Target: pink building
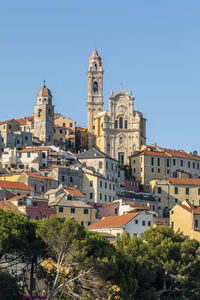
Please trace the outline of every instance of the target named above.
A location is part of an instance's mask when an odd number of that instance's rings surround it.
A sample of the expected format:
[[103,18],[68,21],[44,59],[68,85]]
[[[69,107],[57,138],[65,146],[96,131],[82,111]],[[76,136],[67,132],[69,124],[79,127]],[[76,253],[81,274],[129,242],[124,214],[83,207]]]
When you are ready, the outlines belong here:
[[125,190],[130,191],[139,192],[140,190],[140,183],[132,178],[125,178]]
[[61,129],[63,128],[65,131],[65,139],[67,148],[69,148],[74,149],[75,145],[75,128],[76,122],[71,119],[64,116],[60,114],[55,114],[54,117],[54,124],[55,126],[60,128]]

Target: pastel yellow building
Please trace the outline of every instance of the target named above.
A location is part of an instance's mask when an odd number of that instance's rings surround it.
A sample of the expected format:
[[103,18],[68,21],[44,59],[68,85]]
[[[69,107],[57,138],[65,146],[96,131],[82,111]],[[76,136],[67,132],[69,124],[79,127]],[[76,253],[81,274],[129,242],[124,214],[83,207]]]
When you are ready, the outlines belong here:
[[83,185],[82,192],[86,195],[90,202],[101,203],[111,202],[115,200],[116,198],[116,183],[100,175],[93,174],[93,172],[88,171],[90,170],[85,170],[83,174]]
[[183,201],[182,204],[178,204],[173,207],[174,208],[170,210],[170,224],[173,228],[175,232],[181,232],[186,236],[196,239],[200,242],[200,206],[195,206],[189,201]]
[[174,207],[177,203],[181,203],[186,200],[188,200],[194,205],[199,205],[200,203],[200,179],[190,178],[165,178],[167,179],[159,180],[154,180],[150,181],[150,192],[155,196],[157,196],[158,205],[158,209],[162,210],[164,215],[167,214],[168,210]]
[[197,158],[187,153],[182,150],[175,150],[159,147],[155,145],[149,146],[143,146],[141,150],[136,152],[129,157],[130,163],[132,170],[132,174],[136,180],[141,182],[143,184],[148,185],[151,180],[158,179],[164,179],[165,177],[184,178],[188,177],[199,178],[200,176],[200,159]]

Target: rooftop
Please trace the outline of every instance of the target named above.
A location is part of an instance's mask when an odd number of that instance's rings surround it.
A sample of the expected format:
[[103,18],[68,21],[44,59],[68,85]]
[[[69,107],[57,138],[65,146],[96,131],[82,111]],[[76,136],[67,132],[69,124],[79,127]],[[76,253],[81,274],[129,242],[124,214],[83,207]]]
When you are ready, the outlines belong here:
[[106,217],[95,223],[94,223],[87,227],[89,229],[101,228],[116,227],[121,227],[128,223],[129,222],[137,216],[140,214],[138,213],[128,213],[120,216],[114,216]]
[[27,190],[31,191],[33,190],[32,187],[29,186],[24,183],[20,182],[6,181],[0,180],[0,187],[8,189],[12,189]]

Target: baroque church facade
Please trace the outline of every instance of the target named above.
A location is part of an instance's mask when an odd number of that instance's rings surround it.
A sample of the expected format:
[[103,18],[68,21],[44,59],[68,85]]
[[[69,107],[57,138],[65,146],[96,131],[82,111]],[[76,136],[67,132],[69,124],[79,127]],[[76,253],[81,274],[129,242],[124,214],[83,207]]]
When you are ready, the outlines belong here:
[[109,98],[109,110],[103,112],[103,70],[101,58],[95,48],[89,60],[89,68],[87,73],[88,81],[87,115],[88,117],[88,148],[97,147],[103,152],[115,159],[118,160],[120,165],[125,165],[128,161],[128,157],[133,154],[134,151],[139,150],[141,146],[146,144],[146,121],[141,112],[134,110],[134,98],[131,92],[127,93],[121,88],[119,92],[115,93],[111,92],[111,96]]

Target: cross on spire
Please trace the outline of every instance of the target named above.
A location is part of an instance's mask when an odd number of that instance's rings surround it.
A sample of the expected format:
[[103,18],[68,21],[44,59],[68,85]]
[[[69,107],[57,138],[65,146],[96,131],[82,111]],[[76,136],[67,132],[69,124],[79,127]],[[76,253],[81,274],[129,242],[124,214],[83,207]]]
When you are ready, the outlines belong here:
[[46,87],[45,82],[45,80],[43,80],[44,83],[43,87],[45,88]]

